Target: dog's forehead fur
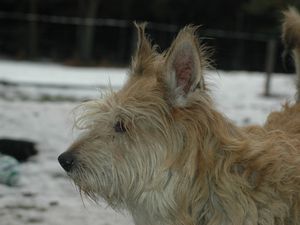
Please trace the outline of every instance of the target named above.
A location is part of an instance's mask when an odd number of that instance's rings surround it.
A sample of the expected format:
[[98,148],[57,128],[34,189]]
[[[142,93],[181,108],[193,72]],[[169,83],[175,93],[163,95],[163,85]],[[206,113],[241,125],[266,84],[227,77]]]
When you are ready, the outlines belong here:
[[155,101],[156,98],[153,99],[151,98],[155,96],[163,98],[164,92],[164,85],[157,79],[155,70],[152,71],[152,76],[131,76],[121,90],[118,91],[114,97],[116,97],[120,103],[130,102],[130,103],[134,104],[135,101],[138,101],[140,105],[143,101],[146,104],[147,101]]

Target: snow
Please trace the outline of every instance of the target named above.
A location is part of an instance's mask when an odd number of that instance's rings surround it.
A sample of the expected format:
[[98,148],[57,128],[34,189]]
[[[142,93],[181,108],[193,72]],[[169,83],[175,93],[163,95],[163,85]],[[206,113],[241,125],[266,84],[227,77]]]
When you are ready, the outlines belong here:
[[119,86],[123,84],[125,76],[124,69],[107,68],[105,69],[98,69],[86,67],[69,67],[62,65],[50,63],[46,63],[40,64],[32,62],[19,62],[4,60],[0,61],[0,70],[1,72],[0,77],[2,81],[6,81],[22,83],[53,84],[58,85],[95,85],[103,87],[107,85],[110,80],[114,85]]
[[[76,132],[72,128],[73,115],[71,110],[82,101],[88,99],[99,97],[99,92],[110,82],[112,87],[116,89],[120,87],[126,78],[126,69],[92,68],[77,68],[47,63],[19,62],[4,60],[0,61],[0,137],[4,137],[28,139],[37,143],[39,154],[28,162],[21,165],[22,176],[20,185],[16,187],[8,187],[0,184],[0,225],[23,225],[28,224],[51,225],[111,225],[115,224],[132,225],[133,223],[129,215],[122,215],[105,206],[105,202],[98,205],[80,197],[76,189],[57,162],[57,156],[64,151],[76,136]],[[227,117],[240,125],[252,123],[262,124],[269,112],[280,109],[281,105],[287,101],[292,101],[295,93],[294,82],[294,76],[287,76],[283,74],[277,74],[272,78],[271,89],[275,97],[267,98],[262,97],[265,79],[264,74],[259,73],[211,71],[207,76],[210,87],[218,109],[224,113]]]

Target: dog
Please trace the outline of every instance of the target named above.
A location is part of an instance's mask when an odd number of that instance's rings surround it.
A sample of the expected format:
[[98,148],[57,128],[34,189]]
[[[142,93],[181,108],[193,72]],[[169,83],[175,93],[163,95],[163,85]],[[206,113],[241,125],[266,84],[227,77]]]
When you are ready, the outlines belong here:
[[[79,188],[80,192],[97,201],[102,197],[113,209],[129,211],[136,225],[235,225],[275,225],[300,224],[300,104],[285,105],[281,112],[272,112],[263,126],[238,127],[217,110],[210,96],[209,89],[206,84],[204,74],[209,65],[208,50],[198,40],[195,26],[188,26],[182,29],[166,52],[158,53],[145,34],[145,24],[136,25],[138,34],[138,44],[125,85],[117,92],[112,91],[101,99],[83,103],[76,124],[83,132],[66,152],[62,153],[58,159],[61,165]],[[294,51],[299,75],[300,34],[299,30],[300,18],[294,9],[286,12],[283,27],[283,38]]]

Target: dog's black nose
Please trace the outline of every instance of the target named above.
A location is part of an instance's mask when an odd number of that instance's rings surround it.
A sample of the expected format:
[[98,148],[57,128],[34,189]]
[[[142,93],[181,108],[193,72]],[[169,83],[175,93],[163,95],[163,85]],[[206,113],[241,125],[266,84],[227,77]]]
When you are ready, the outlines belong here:
[[72,153],[68,151],[63,153],[58,157],[58,160],[60,164],[66,172],[70,172],[70,171],[74,164],[75,160],[74,154],[72,154]]

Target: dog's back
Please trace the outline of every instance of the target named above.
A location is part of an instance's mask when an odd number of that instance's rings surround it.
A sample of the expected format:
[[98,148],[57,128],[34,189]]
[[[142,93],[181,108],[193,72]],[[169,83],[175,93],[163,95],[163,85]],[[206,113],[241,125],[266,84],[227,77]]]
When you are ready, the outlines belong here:
[[[264,126],[253,126],[245,127],[244,130],[248,137],[250,144],[245,150],[240,152],[241,161],[247,162],[248,166],[242,173],[247,174],[252,174],[249,179],[256,185],[256,192],[250,194],[255,200],[259,195],[258,202],[263,201],[267,197],[269,204],[267,208],[281,219],[284,224],[300,224],[300,197],[299,193],[300,187],[300,160],[299,156],[300,150],[300,60],[300,16],[294,8],[290,8],[289,10],[284,12],[284,16],[282,38],[287,51],[292,51],[294,61],[297,75],[297,87],[296,104],[286,104],[280,112],[272,112],[268,117]],[[265,215],[261,217],[269,219],[272,218]],[[287,216],[289,220],[282,219]],[[275,221],[269,222],[278,224]],[[261,194],[257,195],[258,191]]]
[[[248,127],[244,129],[254,141],[259,139],[259,144],[255,150],[259,149],[260,152],[259,157],[252,157],[252,167],[260,171],[261,177],[257,179],[263,181],[259,185],[261,189],[268,186],[274,188],[275,192],[281,196],[281,200],[292,207],[292,209],[288,209],[289,213],[289,221],[284,222],[287,224],[300,224],[300,197],[299,193],[300,187],[300,161],[299,157],[300,147],[300,14],[293,7],[284,12],[284,17],[282,29],[282,37],[286,50],[292,52],[297,76],[297,87],[296,104],[292,105],[286,104],[281,112],[273,112],[269,115],[265,124],[263,127]],[[283,215],[284,207],[271,206],[272,204],[270,201],[270,209],[273,211],[279,210],[278,213]],[[248,153],[243,156],[250,160],[252,152]]]
[[[283,12],[284,16],[282,27],[282,38],[286,51],[292,51],[297,77],[297,89],[296,102],[299,103],[300,101],[300,16],[295,8],[289,8],[289,10]],[[274,112],[270,114],[267,121],[265,125],[265,130],[280,130],[290,135],[300,135],[300,104],[296,104],[292,106],[286,105],[282,112]]]

